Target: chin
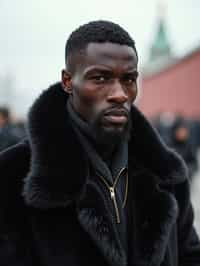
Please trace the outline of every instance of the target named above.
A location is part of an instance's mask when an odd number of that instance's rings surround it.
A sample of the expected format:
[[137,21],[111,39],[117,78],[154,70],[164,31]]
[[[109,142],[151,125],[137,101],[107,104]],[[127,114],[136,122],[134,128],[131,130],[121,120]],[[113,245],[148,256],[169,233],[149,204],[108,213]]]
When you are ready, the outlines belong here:
[[127,130],[128,129],[123,126],[119,127],[120,126],[116,127],[103,127],[96,132],[96,139],[97,139],[99,143],[106,144],[113,143],[117,143],[122,141],[128,139],[128,135],[129,135]]
[[96,139],[98,143],[107,144],[115,142],[119,142],[124,140],[128,140],[129,138],[131,126],[131,123],[130,118],[127,123],[123,124],[116,124],[106,123],[106,124],[100,119],[99,119],[94,122],[97,122],[92,125],[92,130]]
[[115,136],[115,135],[118,136],[116,135],[120,136],[125,134],[126,132],[126,128],[123,126],[119,126],[115,127],[117,126],[113,126],[111,127],[104,127],[103,126],[102,131],[104,131],[105,134],[109,134]]

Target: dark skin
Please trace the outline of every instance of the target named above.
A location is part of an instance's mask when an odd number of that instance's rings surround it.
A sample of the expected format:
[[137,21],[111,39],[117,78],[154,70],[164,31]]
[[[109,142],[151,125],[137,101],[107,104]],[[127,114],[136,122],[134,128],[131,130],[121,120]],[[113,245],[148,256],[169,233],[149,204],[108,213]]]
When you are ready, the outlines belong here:
[[72,75],[67,68],[62,71],[62,81],[65,91],[72,95],[72,104],[76,112],[89,124],[93,124],[98,120],[100,127],[104,132],[119,135],[124,133],[128,120],[130,110],[137,94],[137,85],[136,83],[138,75],[137,67],[138,63],[136,54],[133,48],[125,45],[121,45],[107,42],[108,43],[90,43],[86,48],[85,55],[80,57],[76,56],[74,64],[76,64]]

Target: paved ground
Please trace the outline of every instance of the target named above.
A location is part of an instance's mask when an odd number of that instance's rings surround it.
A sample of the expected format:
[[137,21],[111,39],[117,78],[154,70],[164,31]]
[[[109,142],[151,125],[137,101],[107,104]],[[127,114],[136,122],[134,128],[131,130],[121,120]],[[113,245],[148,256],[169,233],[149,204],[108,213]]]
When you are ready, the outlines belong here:
[[[193,183],[191,185],[191,199],[193,204],[195,215],[195,227],[200,237],[200,168],[199,170],[195,176],[194,175]],[[200,165],[200,151],[198,156],[199,160],[199,167]]]

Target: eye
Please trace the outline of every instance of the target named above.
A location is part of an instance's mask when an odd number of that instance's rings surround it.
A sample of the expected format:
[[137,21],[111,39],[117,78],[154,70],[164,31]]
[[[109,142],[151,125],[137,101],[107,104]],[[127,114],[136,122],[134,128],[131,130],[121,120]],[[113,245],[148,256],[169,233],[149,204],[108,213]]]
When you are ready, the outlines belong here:
[[95,79],[95,80],[100,82],[104,82],[106,80],[104,76],[97,76],[93,78]]
[[138,73],[134,73],[136,72],[132,73],[129,73],[125,74],[122,78],[122,82],[124,82],[124,84],[128,86],[132,86],[136,84],[137,79],[138,75]]
[[130,78],[125,81],[129,84],[130,84],[134,83],[136,80],[134,78]]
[[104,75],[95,75],[94,77],[93,75],[91,79],[95,81],[93,82],[99,83],[103,83],[109,80],[109,77],[108,77]]
[[123,82],[129,85],[131,85],[136,82],[136,78],[134,77],[125,77],[123,80]]

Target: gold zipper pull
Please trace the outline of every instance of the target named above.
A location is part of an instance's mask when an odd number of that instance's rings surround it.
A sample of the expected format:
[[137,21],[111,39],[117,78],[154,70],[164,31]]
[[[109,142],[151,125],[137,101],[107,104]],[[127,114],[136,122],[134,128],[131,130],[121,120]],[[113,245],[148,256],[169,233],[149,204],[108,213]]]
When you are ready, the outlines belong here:
[[120,217],[118,208],[116,198],[115,191],[113,187],[108,188],[110,189],[111,198],[114,204],[115,211],[116,213],[117,223],[120,223]]

